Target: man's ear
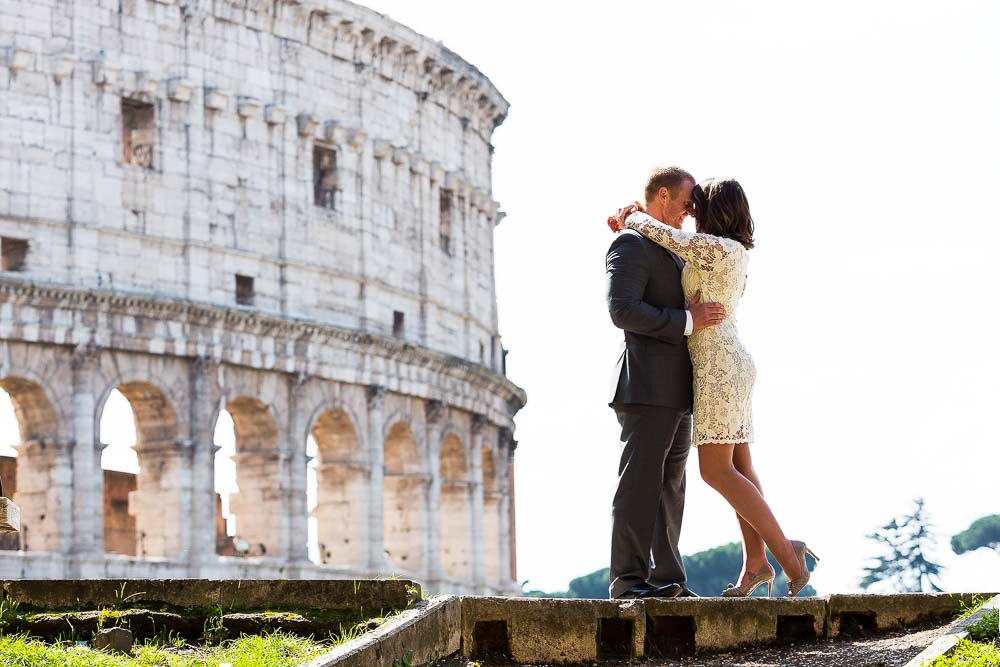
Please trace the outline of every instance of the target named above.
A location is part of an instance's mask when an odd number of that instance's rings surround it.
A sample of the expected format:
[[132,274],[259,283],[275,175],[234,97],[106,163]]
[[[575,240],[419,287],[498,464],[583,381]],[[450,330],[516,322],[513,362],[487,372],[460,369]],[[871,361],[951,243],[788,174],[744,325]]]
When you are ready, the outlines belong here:
[[662,200],[666,194],[666,201],[670,201],[672,199],[672,195],[669,189],[665,186],[660,188],[657,192],[657,198]]

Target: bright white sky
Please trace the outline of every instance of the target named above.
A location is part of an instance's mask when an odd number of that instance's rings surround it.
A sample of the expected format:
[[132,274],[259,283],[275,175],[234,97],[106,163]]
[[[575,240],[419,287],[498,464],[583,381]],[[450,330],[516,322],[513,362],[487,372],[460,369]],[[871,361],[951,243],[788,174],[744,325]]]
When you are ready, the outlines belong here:
[[[941,2],[615,2],[598,13],[579,3],[371,0],[366,4],[446,44],[482,70],[512,103],[510,116],[495,136],[495,195],[509,215],[497,230],[497,288],[509,377],[527,390],[530,404],[517,416],[517,527],[519,576],[533,588],[561,591],[570,579],[608,565],[611,502],[619,453],[617,422],[605,402],[621,333],[610,324],[604,302],[604,255],[612,236],[603,222],[610,211],[639,195],[650,166],[676,162],[700,178],[730,174],[745,186],[757,226],[749,283],[739,316],[741,332],[757,364],[755,459],[767,496],[790,537],[806,540],[823,559],[812,580],[820,593],[851,592],[874,545],[864,536],[924,496],[942,539],[938,559],[948,567],[943,580],[949,590],[1000,590],[1000,557],[984,550],[956,558],[947,547],[948,538],[980,516],[1000,512],[995,485],[1000,463],[996,420],[1000,372],[995,319],[1000,219],[993,204],[1000,171],[1000,5],[989,0]],[[682,549],[686,554],[738,539],[736,521],[724,501],[700,480],[692,453]],[[135,435],[108,423],[104,440],[126,446]],[[232,424],[221,423],[218,443],[231,446]],[[10,412],[3,434],[17,435]],[[125,403],[116,422],[130,421]]]

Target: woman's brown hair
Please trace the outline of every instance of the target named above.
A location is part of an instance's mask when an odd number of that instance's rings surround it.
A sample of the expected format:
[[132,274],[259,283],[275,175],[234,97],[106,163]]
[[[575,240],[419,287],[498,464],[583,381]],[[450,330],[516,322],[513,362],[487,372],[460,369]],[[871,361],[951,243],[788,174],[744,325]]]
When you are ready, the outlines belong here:
[[740,184],[735,179],[708,179],[694,187],[692,194],[694,206],[694,214],[699,232],[736,240],[748,249],[753,247],[754,224],[750,213],[748,201]]

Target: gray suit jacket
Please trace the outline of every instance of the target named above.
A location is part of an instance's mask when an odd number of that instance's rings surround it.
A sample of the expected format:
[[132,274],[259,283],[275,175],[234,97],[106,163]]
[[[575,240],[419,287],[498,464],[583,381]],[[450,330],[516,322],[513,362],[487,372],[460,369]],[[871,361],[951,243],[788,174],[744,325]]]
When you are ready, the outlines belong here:
[[624,340],[612,386],[611,407],[618,408],[634,404],[690,409],[692,405],[692,370],[684,331],[686,324],[685,301],[680,279],[683,260],[631,229],[617,235],[606,255],[606,292],[608,308],[613,324],[624,331]]

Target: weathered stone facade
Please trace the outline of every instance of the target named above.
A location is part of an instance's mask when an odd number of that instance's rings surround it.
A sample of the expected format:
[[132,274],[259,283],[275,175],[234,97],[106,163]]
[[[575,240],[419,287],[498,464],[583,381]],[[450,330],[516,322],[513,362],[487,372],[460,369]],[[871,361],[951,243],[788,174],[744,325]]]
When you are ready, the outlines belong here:
[[[525,401],[524,392],[506,379],[497,320],[493,265],[493,229],[503,216],[491,195],[491,137],[508,104],[485,76],[443,46],[363,7],[339,0],[7,0],[0,3],[0,233],[4,246],[0,280],[0,386],[11,395],[21,429],[16,500],[22,506],[27,550],[0,553],[0,577],[329,577],[397,573],[421,580],[430,591],[505,592],[516,590],[512,525],[513,416]],[[115,387],[129,400],[135,415],[140,471],[128,503],[140,538],[133,555],[106,553],[99,425],[105,400]],[[253,556],[230,557],[217,554],[213,432],[222,409],[235,420],[238,494],[231,500],[240,535],[254,546]],[[307,560],[306,441],[311,434],[317,443],[320,564]]]

